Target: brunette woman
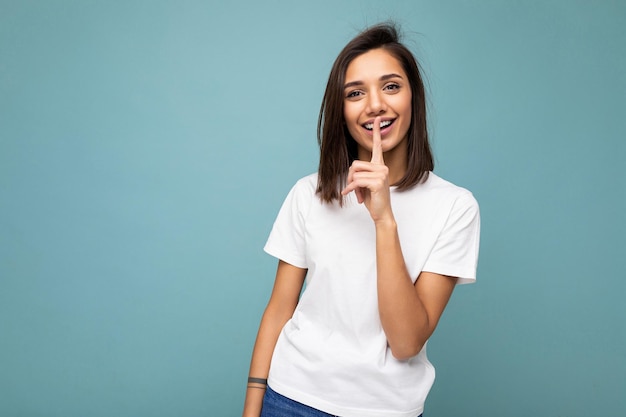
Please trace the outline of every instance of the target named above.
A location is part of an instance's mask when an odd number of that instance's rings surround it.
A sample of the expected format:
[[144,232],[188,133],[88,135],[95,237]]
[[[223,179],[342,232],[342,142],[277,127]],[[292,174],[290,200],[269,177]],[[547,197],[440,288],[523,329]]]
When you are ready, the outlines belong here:
[[428,137],[424,87],[417,62],[409,50],[400,42],[396,28],[389,23],[370,27],[348,43],[336,59],[330,74],[319,116],[318,137],[321,152],[318,172],[299,180],[286,197],[264,249],[279,260],[273,291],[261,322],[252,358],[244,412],[244,417],[319,416],[366,417],[419,417],[436,374],[426,355],[426,343],[433,332],[456,285],[475,281],[479,239],[479,209],[473,194],[435,175]]

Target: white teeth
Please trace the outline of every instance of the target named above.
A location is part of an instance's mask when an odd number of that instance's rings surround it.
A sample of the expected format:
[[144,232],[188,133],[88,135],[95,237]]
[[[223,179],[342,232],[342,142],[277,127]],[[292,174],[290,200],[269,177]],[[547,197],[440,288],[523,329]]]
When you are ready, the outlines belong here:
[[[387,120],[385,121],[381,121],[380,123],[380,127],[381,129],[390,125],[392,122],[391,120]],[[374,129],[373,128],[373,123],[368,123],[363,126],[367,129],[370,130]]]

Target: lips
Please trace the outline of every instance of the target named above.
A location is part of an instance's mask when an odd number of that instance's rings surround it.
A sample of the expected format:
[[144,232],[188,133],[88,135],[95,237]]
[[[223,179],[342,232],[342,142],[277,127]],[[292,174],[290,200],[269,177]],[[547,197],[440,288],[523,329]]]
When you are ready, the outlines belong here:
[[[381,130],[391,125],[396,120],[394,119],[389,119],[385,120],[380,121],[380,128]],[[373,122],[369,122],[362,125],[366,130],[371,131],[373,130],[373,126],[374,126]]]
[[[395,123],[397,119],[395,118],[386,118],[380,121],[380,134],[383,138],[390,134],[394,128]],[[372,137],[374,133],[373,129],[374,125],[374,121],[370,119],[369,121],[361,125],[365,131],[365,134],[370,137]]]

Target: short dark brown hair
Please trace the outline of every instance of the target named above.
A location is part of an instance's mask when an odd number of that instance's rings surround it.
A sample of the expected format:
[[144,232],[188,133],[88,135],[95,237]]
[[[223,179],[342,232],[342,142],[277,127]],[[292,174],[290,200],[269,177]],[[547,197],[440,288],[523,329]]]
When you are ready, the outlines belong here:
[[387,51],[399,61],[408,78],[412,95],[412,112],[411,121],[407,135],[408,165],[406,174],[395,184],[398,190],[405,190],[426,179],[429,172],[435,168],[428,137],[425,90],[418,63],[409,49],[400,42],[400,36],[395,24],[387,22],[376,25],[365,30],[349,42],[338,55],[331,70],[322,102],[318,120],[317,135],[320,152],[317,192],[323,202],[332,203],[335,199],[342,203],[341,189],[345,186],[350,165],[357,157],[357,144],[350,134],[345,124],[343,115],[345,74],[350,63],[359,56],[371,50],[381,48]]

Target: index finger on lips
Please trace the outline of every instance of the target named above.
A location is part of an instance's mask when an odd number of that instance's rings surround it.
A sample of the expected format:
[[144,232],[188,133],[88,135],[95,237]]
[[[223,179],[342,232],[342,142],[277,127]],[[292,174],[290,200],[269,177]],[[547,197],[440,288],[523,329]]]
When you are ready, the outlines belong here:
[[382,142],[380,130],[381,117],[379,116],[375,118],[373,125],[373,135],[372,154],[371,163],[380,164],[384,164],[382,146]]

